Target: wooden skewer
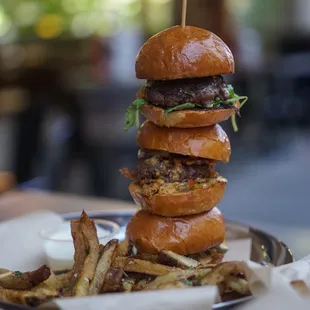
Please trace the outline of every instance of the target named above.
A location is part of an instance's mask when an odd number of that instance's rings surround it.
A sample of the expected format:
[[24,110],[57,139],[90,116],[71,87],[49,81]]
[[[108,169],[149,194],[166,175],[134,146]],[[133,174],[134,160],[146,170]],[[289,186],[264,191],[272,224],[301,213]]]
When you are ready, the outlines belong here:
[[187,0],[183,0],[182,7],[182,28],[184,28],[186,23],[186,18],[187,4]]

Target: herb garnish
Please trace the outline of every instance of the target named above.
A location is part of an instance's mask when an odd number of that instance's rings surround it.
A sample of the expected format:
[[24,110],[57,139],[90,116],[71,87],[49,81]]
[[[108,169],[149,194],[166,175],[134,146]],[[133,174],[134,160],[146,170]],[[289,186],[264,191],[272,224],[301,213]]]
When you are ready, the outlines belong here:
[[[221,104],[229,104],[229,103],[233,104],[237,101],[239,101],[240,106],[239,109],[241,109],[243,105],[247,102],[248,98],[247,96],[240,96],[235,93],[234,90],[233,86],[230,84],[228,84],[227,87],[229,91],[230,97],[229,99],[223,100],[217,97],[216,99],[215,97],[215,104],[219,105],[217,106],[214,105],[214,107],[218,107]],[[234,113],[231,117],[232,126],[234,131],[237,132],[238,130],[237,124],[236,121],[236,116]]]
[[[126,132],[130,128],[135,124],[136,128],[138,129],[140,125],[139,118],[139,112],[143,105],[148,104],[146,100],[139,98],[132,102],[132,104],[127,108],[125,116],[124,128]],[[221,99],[218,97],[215,98],[210,108],[218,108],[222,105],[229,104],[233,104],[237,101],[239,101],[240,107],[239,109],[241,109],[243,105],[247,102],[248,98],[247,96],[240,96],[235,93],[233,88],[231,84],[228,84],[227,87],[229,92],[230,98],[228,99]],[[187,102],[163,111],[166,118],[169,113],[176,111],[191,109],[196,107],[201,108],[201,105],[195,103]],[[238,130],[236,119],[236,115],[234,114],[231,116],[232,126],[235,132],[239,131]]]
[[17,277],[21,277],[22,276],[22,272],[18,271],[14,271],[15,276]]
[[193,103],[187,102],[182,104],[181,104],[177,106],[173,107],[169,109],[166,109],[164,113],[165,115],[166,118],[167,116],[170,112],[189,109],[196,107],[201,107],[201,105]]
[[137,129],[139,128],[139,112],[142,106],[148,103],[143,99],[135,99],[137,100],[133,101],[131,105],[127,108],[125,116],[125,121],[124,126],[125,132],[135,124]]

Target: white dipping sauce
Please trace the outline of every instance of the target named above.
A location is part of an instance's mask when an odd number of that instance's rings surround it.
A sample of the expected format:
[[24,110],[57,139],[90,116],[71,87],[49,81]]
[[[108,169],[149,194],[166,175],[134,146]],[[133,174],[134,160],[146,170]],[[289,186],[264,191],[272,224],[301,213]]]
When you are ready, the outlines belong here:
[[[58,270],[71,269],[73,265],[74,259],[74,249],[73,240],[71,235],[71,231],[70,222],[64,222],[57,231],[52,232],[49,234],[44,233],[44,246],[48,262],[49,267],[53,270]],[[100,239],[104,238],[105,243],[109,241],[108,237],[111,233],[108,231],[103,229],[97,225],[96,225],[99,242],[101,241]]]

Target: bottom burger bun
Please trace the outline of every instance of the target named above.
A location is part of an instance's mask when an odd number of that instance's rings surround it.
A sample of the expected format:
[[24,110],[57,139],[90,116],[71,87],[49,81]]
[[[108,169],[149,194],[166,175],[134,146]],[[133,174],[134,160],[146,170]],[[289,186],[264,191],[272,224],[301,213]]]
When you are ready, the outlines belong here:
[[[192,186],[193,187],[182,191],[178,188],[185,186],[180,183],[164,183],[160,188],[158,194],[150,195],[138,182],[134,182],[129,185],[129,190],[134,201],[144,209],[153,214],[172,217],[197,214],[210,210],[218,204],[224,196],[227,180],[221,177],[211,178],[205,183],[197,183]],[[143,187],[152,186],[152,185],[145,185]]]
[[214,208],[210,211],[195,215],[180,217],[169,218],[151,214],[143,210],[138,211],[130,220],[127,226],[126,235],[136,248],[138,252],[155,254],[162,250],[169,250],[182,255],[187,255],[202,252],[220,244],[225,240],[225,228],[223,216],[217,208]]
[[[225,109],[196,110],[184,110],[171,112],[166,115],[164,109],[148,104],[141,107],[141,113],[149,120],[159,126],[164,127],[191,128],[200,127],[204,127],[219,123],[224,121],[230,118],[235,112],[235,108]],[[236,103],[236,108],[238,105]]]

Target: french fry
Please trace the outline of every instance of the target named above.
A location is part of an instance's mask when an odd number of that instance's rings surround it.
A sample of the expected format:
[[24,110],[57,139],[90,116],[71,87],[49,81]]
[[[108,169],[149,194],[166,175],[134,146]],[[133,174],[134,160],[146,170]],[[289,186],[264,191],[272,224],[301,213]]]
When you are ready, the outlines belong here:
[[198,261],[186,256],[180,255],[171,251],[170,251],[162,250],[164,251],[160,251],[158,258],[158,262],[169,266],[179,267],[183,269],[196,267],[200,264],[199,263]]
[[118,245],[118,240],[114,239],[113,239],[108,242],[104,248],[103,254],[102,255],[98,262],[96,267],[95,274],[90,285],[89,291],[89,295],[95,295],[99,294],[100,291],[102,286],[107,272],[111,265],[113,258],[115,255]]
[[119,243],[116,254],[116,257],[121,256],[121,257],[130,256],[132,252],[132,245],[128,239],[126,239]]
[[243,271],[244,267],[244,263],[242,262],[233,261],[231,262],[225,262],[220,264],[215,267],[214,268],[211,273],[207,274],[201,281],[200,284],[203,285],[215,285],[219,283],[224,281],[226,277],[230,275],[239,273]]
[[249,286],[248,282],[244,279],[236,276],[226,276],[224,280],[225,284],[234,291],[243,295],[247,295],[250,293]]
[[139,253],[131,257],[134,258],[147,261],[154,263],[159,263],[158,259],[158,255],[154,254],[143,253]]
[[175,281],[177,282],[174,282],[163,284],[157,287],[159,288],[156,289],[160,290],[173,289],[186,288],[189,286],[184,283],[185,282],[179,281]]
[[101,290],[101,293],[105,293],[118,292],[122,291],[122,279],[124,275],[124,273],[122,269],[113,268],[109,268],[108,272],[107,272],[103,286]]
[[23,290],[17,290],[7,289],[0,287],[0,300],[4,302],[6,302],[25,305],[32,306],[37,306],[53,298],[58,297],[58,296],[57,292],[56,292],[41,288],[37,292],[33,291]]
[[159,276],[154,280],[145,286],[144,290],[153,290],[157,289],[161,286],[170,283],[172,283],[180,281],[184,281],[191,277],[203,277],[210,273],[211,269],[192,269],[187,270],[181,270],[167,273],[167,274],[160,276]]
[[71,271],[69,271],[64,273],[55,275],[56,285],[56,289],[60,289],[65,288],[68,286],[69,280],[71,276]]
[[0,286],[4,288],[10,289],[14,289],[27,290],[43,282],[47,279],[48,279],[51,273],[50,269],[45,265],[44,265],[39,268],[33,271],[29,272],[23,272],[23,273],[18,271],[12,272],[14,271],[8,271],[1,274],[0,275]]
[[[73,240],[75,250],[74,255],[74,263],[67,285],[64,281],[60,281],[63,283],[64,287],[68,286],[69,290],[67,295],[73,295],[74,293],[73,289],[75,284],[77,280],[78,275],[81,271],[83,267],[84,262],[87,255],[88,250],[88,246],[85,238],[82,231],[80,223],[80,220],[72,220],[71,223],[71,232]],[[72,289],[72,292],[69,291]]]
[[88,246],[89,252],[84,261],[84,263],[81,271],[78,275],[78,279],[73,291],[75,296],[87,296],[89,291],[90,283],[94,276],[99,256],[99,242],[97,234],[96,227],[94,223],[87,215],[83,210],[81,217],[80,223],[83,234],[86,240]]
[[149,278],[145,278],[140,280],[133,286],[132,291],[139,291],[144,290],[147,285],[153,280]]
[[124,292],[130,292],[132,291],[135,284],[135,279],[131,278],[123,278],[122,281],[122,287]]
[[304,281],[300,280],[294,280],[296,281],[291,281],[290,283],[295,290],[301,295],[304,296],[310,296],[310,290]]
[[112,264],[113,267],[121,269],[128,272],[134,272],[151,275],[157,276],[164,275],[172,271],[180,270],[180,269],[160,264],[153,263],[148,261],[126,257],[116,257]]

